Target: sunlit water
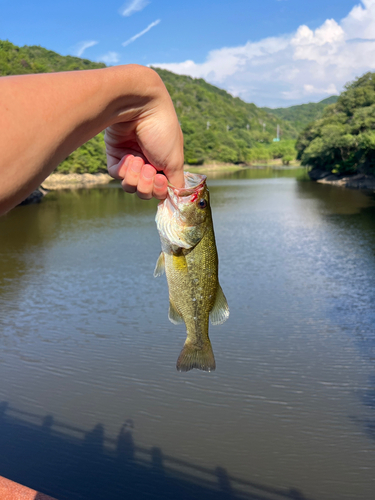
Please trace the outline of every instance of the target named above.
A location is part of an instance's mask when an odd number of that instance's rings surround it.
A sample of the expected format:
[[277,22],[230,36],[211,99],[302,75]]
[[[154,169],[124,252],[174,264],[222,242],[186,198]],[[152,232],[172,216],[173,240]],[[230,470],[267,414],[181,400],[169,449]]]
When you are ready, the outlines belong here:
[[301,179],[301,171],[250,170],[209,181],[220,266],[220,280],[232,313],[227,323],[209,329],[218,368],[212,373],[196,371],[177,373],[175,363],[185,338],[185,328],[168,322],[168,295],[165,277],[153,279],[153,270],[161,247],[154,221],[156,202],[145,202],[124,193],[116,184],[98,189],[50,193],[40,205],[16,208],[0,221],[0,474],[62,499],[187,498],[256,499],[369,500],[375,497],[375,198],[365,193],[317,184]]

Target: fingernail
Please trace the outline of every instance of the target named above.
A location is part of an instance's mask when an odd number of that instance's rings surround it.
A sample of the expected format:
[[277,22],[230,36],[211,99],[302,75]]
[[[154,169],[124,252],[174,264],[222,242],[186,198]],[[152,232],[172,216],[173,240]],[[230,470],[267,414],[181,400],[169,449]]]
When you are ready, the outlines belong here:
[[164,176],[156,175],[154,181],[154,185],[159,188],[164,187],[165,183],[165,178]]
[[155,168],[150,165],[145,165],[143,168],[142,172],[143,176],[147,179],[151,179],[154,177],[156,172]]

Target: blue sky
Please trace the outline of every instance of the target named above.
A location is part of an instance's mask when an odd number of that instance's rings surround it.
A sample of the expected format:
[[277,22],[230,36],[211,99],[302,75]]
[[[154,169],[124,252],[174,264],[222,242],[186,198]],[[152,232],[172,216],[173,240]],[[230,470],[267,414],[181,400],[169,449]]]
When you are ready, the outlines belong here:
[[304,102],[317,101],[342,90],[344,84],[367,71],[375,69],[375,0],[262,0],[234,0],[230,1],[196,0],[185,2],[166,0],[91,1],[81,0],[29,1],[19,0],[2,4],[0,21],[0,39],[7,39],[17,45],[40,45],[64,55],[76,55],[109,64],[137,63],[147,65],[157,65],[178,73],[204,78],[211,83],[225,89],[247,101],[264,106],[287,106]]

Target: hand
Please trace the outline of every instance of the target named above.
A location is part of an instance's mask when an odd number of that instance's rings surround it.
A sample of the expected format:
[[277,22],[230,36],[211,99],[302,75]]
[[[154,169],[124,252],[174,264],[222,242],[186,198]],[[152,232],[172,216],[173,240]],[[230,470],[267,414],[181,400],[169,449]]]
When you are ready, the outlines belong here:
[[[105,138],[107,153],[108,172],[113,177],[122,181],[122,187],[126,192],[135,193],[142,199],[150,199],[154,197],[158,199],[166,199],[168,182],[177,187],[183,187],[184,183],[183,168],[183,137],[171,99],[161,79],[157,76],[157,85],[150,86],[150,96],[134,114],[126,113],[120,116],[119,121],[106,129]],[[165,175],[158,173],[162,171]]]
[[109,172],[114,178],[122,180],[122,186],[124,190],[129,193],[135,193],[142,199],[150,199],[153,197],[162,200],[166,198],[167,194],[168,181],[165,175],[157,173],[156,169],[152,165],[145,163],[144,159],[140,156],[135,156],[130,154],[123,157],[121,161],[108,169]]

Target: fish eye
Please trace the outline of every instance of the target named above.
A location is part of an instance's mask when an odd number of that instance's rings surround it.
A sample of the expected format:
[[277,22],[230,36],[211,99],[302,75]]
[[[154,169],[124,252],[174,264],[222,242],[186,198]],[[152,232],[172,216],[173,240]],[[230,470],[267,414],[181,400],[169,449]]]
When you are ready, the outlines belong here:
[[206,200],[203,198],[199,200],[198,205],[199,207],[203,209],[206,208],[207,204]]

